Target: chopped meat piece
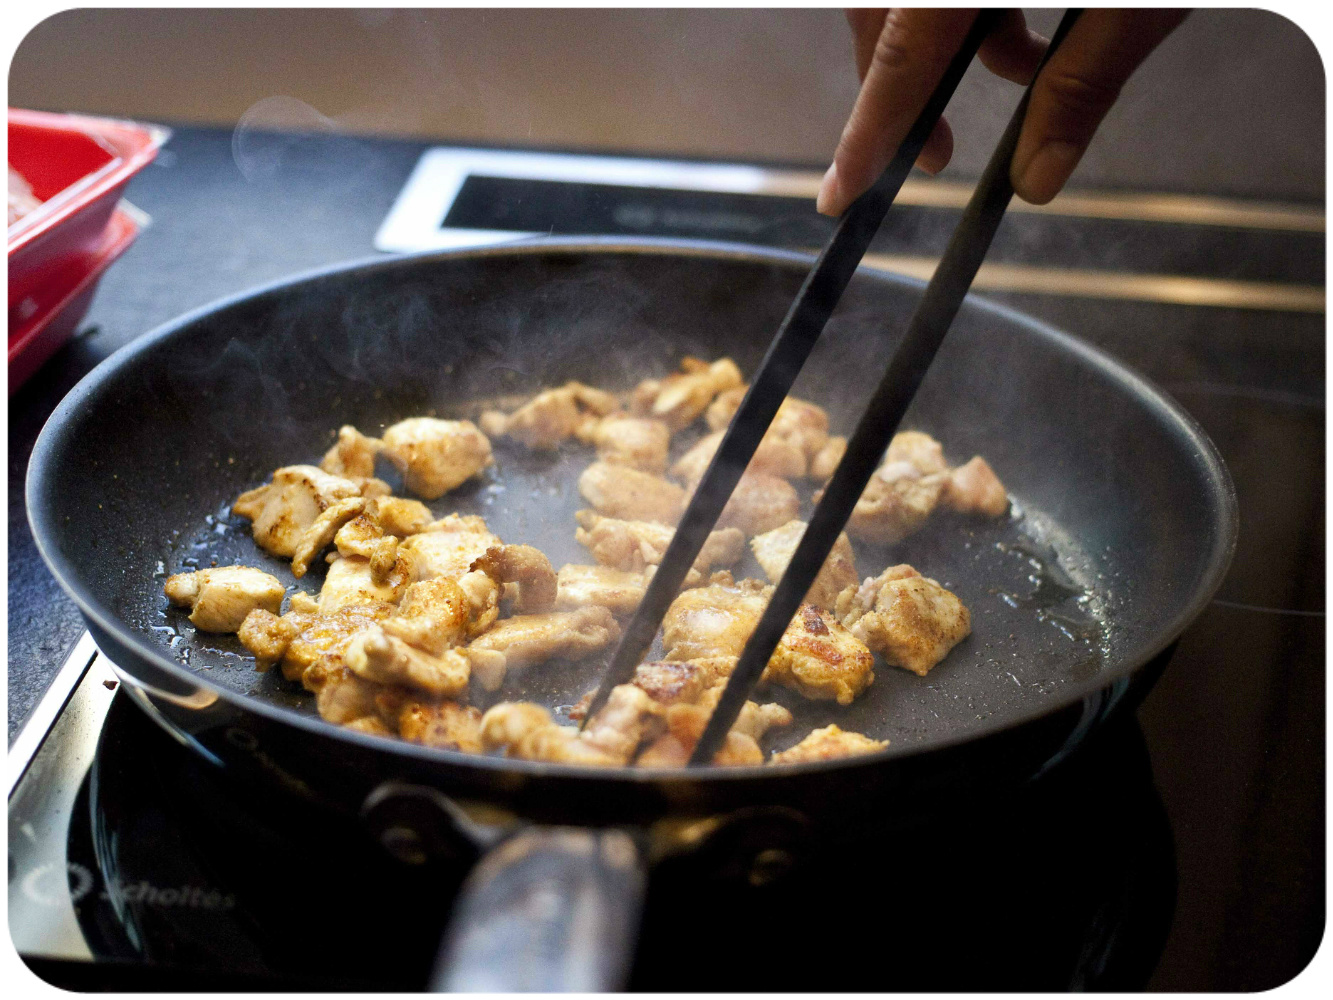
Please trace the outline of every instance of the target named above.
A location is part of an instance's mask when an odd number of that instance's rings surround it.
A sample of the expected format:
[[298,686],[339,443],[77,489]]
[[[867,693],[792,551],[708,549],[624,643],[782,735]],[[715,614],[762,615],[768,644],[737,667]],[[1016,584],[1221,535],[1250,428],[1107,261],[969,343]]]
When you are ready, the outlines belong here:
[[841,625],[833,614],[809,604],[803,604],[791,621],[765,669],[762,680],[786,686],[811,699],[832,699],[843,705],[849,704],[873,682],[873,657],[866,644]]
[[973,513],[991,517],[1000,517],[1008,510],[1009,502],[1004,486],[989,464],[981,456],[975,456],[961,467],[953,468],[945,480],[940,502],[946,507],[964,513]]
[[427,529],[434,518],[428,507],[420,501],[405,498],[391,497],[384,497],[377,500],[374,511],[375,521],[384,532],[402,539]]
[[[708,690],[698,704],[678,703],[667,708],[665,716],[667,732],[645,749],[636,762],[640,767],[685,767],[696,744],[701,737],[722,690],[720,685]],[[764,758],[758,742],[771,727],[789,725],[793,717],[787,709],[775,704],[760,705],[748,700],[743,706],[722,748],[713,758],[714,765],[737,766],[762,764]]]
[[[532,615],[521,615],[499,621],[496,625],[471,643],[469,650],[493,651],[504,654],[506,670],[528,666],[552,658],[577,660],[603,649],[620,637],[620,629],[611,613],[604,607],[587,607],[574,611]],[[495,688],[483,681],[483,686],[490,690]]]
[[275,471],[272,482],[242,494],[231,508],[233,513],[251,520],[254,540],[260,547],[274,555],[282,557],[293,557],[303,535],[321,513],[337,501],[361,495],[357,485],[347,479],[329,474],[313,466],[298,465],[281,468]]
[[717,526],[738,528],[749,537],[780,527],[799,515],[800,503],[797,492],[787,480],[761,472],[746,471],[742,476],[718,519]]
[[286,590],[278,579],[258,569],[239,565],[210,568],[168,577],[163,590],[172,604],[191,607],[189,619],[196,628],[205,632],[237,632],[251,612],[257,609],[277,613]]
[[[474,638],[489,629],[498,617],[501,585],[484,572],[468,572],[458,579],[457,584],[467,597],[469,614],[468,637]],[[474,670],[477,665],[474,661]]]
[[371,626],[352,637],[343,654],[345,666],[360,678],[379,684],[395,684],[404,685],[438,697],[455,698],[466,692],[470,671],[470,662],[466,653],[458,649],[448,649],[439,654],[426,652],[389,633],[386,627],[393,618],[378,626]]
[[915,467],[923,477],[946,471],[947,467],[941,444],[928,434],[916,431],[906,431],[895,434],[888,447],[883,464],[888,465],[899,462],[905,462]]
[[555,607],[557,592],[557,576],[546,556],[536,548],[526,545],[497,545],[490,548],[472,563],[471,569],[485,573],[498,583],[516,587],[518,592],[513,609],[520,614],[535,614],[550,611]]
[[[291,611],[281,619],[297,631],[280,654],[283,676],[289,680],[302,680],[305,672],[321,659],[329,666],[342,666],[342,655],[347,643],[358,632],[390,616],[396,610],[389,603],[349,605],[331,614],[310,615]],[[280,639],[280,632],[276,627],[252,629],[252,635],[263,635],[267,641]],[[269,651],[274,646],[252,647],[245,631],[249,627],[248,621],[239,638],[252,652]]]
[[681,362],[682,371],[658,380],[645,380],[634,390],[631,407],[635,415],[646,416],[665,421],[674,433],[692,423],[703,412],[718,393],[740,385],[742,381],[740,371],[731,359],[725,358],[709,364],[690,357]]
[[573,381],[561,387],[542,391],[509,416],[493,410],[483,413],[480,420],[483,429],[488,435],[509,437],[535,450],[552,450],[564,440],[586,428],[598,418],[614,412],[620,406],[613,395]]
[[256,656],[256,669],[262,672],[282,658],[293,638],[300,632],[307,617],[291,614],[280,617],[274,612],[263,609],[255,609],[247,615],[237,633],[242,645]]
[[636,609],[645,593],[648,581],[644,574],[625,571],[602,565],[565,564],[558,572],[556,606],[561,611],[590,606],[603,606],[616,615],[627,615]]
[[336,724],[347,724],[364,718],[373,717],[378,708],[377,698],[383,689],[379,685],[359,677],[342,664],[333,665],[319,662],[303,673],[302,678],[304,686],[316,694],[316,708],[322,718]]
[[384,631],[426,652],[438,655],[451,647],[464,643],[469,638],[470,624],[470,600],[459,584],[445,578],[438,578],[412,584],[406,589],[395,615],[382,623]]
[[400,551],[410,554],[417,579],[428,579],[439,576],[457,580],[469,571],[473,562],[493,546],[503,544],[500,539],[489,531],[484,520],[480,516],[451,514],[434,522],[425,530],[406,539],[400,545]]
[[[858,582],[854,553],[847,535],[840,533],[819,575],[805,597],[807,601],[824,608],[834,608],[839,592]],[[776,584],[786,569],[807,527],[806,522],[793,519],[780,527],[752,538],[750,546],[770,582]]]
[[635,684],[622,684],[613,688],[603,708],[586,724],[580,738],[623,764],[629,763],[643,740],[655,738],[663,729],[661,720],[666,710]]
[[[760,472],[780,477],[802,477],[806,474],[807,461],[804,453],[796,443],[785,438],[774,436],[771,430],[761,440],[746,470],[750,472]],[[725,431],[717,431],[702,438],[672,465],[670,474],[694,487],[701,480],[720,444]]]
[[736,585],[713,585],[683,591],[670,605],[663,622],[663,639],[668,659],[678,661],[720,656],[731,657],[739,656],[765,608],[773,590],[755,581],[744,581]]
[[811,458],[809,473],[810,477],[821,482],[826,482],[832,477],[843,457],[847,446],[847,438],[839,436],[830,436],[823,447]]
[[372,716],[366,716],[343,724],[344,728],[367,734],[392,738],[398,734],[380,719]]
[[326,508],[302,535],[292,559],[293,575],[299,579],[305,575],[312,560],[330,544],[342,527],[360,515],[365,508],[367,501],[359,496],[338,501]]
[[[829,420],[826,411],[812,403],[789,395],[782,402],[765,436],[765,440],[782,441],[800,451],[807,463],[823,448],[828,439]],[[720,394],[709,408],[706,417],[709,427],[715,431],[723,430],[729,425],[739,407],[748,386],[742,385]]]
[[838,598],[837,613],[846,627],[872,650],[881,653],[889,664],[902,667],[922,676],[942,660],[955,645],[970,634],[970,612],[956,596],[933,580],[922,576],[913,568],[904,564],[887,568],[878,578],[868,578],[860,588],[849,588]]
[[471,422],[443,420],[427,417],[414,417],[394,424],[385,431],[382,439],[384,453],[403,474],[407,490],[427,499],[435,499],[471,478],[493,462],[489,439]]
[[[629,572],[639,573],[660,563],[674,535],[674,529],[654,522],[603,517],[592,511],[584,510],[576,513],[580,526],[576,531],[576,540],[587,547],[594,558],[600,564]],[[705,574],[713,565],[732,565],[742,557],[745,547],[745,538],[737,528],[711,531],[693,565],[694,570]]]
[[319,611],[318,599],[305,592],[297,590],[292,593],[289,603],[289,611],[316,615]]
[[770,763],[776,764],[801,763],[837,759],[876,752],[888,746],[888,741],[878,741],[855,732],[843,731],[835,723],[822,729],[814,730],[800,742],[786,751],[773,753]]
[[[943,476],[938,474],[922,476],[911,463],[904,461],[883,465],[871,478],[853,510],[847,525],[847,533],[856,539],[879,544],[895,544],[921,528],[935,508],[943,487]],[[814,497],[816,504],[822,496],[822,489]]]
[[395,603],[401,598],[412,579],[412,563],[400,555],[384,582],[376,582],[369,560],[355,556],[337,558],[329,565],[319,599],[321,613],[328,614],[350,605],[384,602]]
[[582,428],[577,432],[580,439],[596,447],[599,460],[614,465],[621,465],[659,475],[666,470],[671,431],[664,422],[653,419],[612,414]]
[[576,729],[556,725],[546,709],[532,703],[501,703],[488,710],[481,720],[481,736],[483,747],[488,750],[503,749],[509,757],[591,766],[617,766],[624,762],[581,739]]
[[578,485],[581,494],[601,515],[621,519],[651,521],[669,525],[675,524],[684,510],[686,495],[681,487],[660,477],[624,466],[612,465],[600,461],[592,464],[581,474]]
[[478,753],[482,752],[481,731],[482,714],[476,707],[464,706],[452,701],[444,701],[439,704],[410,701],[403,705],[398,718],[398,733],[406,740],[435,748],[455,750],[467,753]]
[[702,658],[686,661],[651,661],[640,664],[636,669],[632,683],[641,688],[658,703],[667,706],[678,703],[692,703],[698,701],[704,693],[728,677],[736,665],[736,656]]
[[375,459],[382,447],[382,441],[363,435],[352,425],[344,425],[339,429],[337,442],[325,454],[319,467],[327,473],[354,481],[374,478]]

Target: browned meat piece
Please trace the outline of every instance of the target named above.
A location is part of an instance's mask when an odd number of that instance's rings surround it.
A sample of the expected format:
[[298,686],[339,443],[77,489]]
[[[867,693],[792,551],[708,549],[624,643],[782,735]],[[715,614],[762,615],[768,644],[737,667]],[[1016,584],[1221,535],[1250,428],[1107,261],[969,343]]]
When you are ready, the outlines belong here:
[[297,465],[275,470],[272,482],[242,494],[231,509],[233,513],[251,520],[254,540],[260,547],[276,556],[287,557],[294,555],[303,535],[321,513],[336,502],[361,495],[358,485],[344,478],[331,475],[313,466]]
[[567,564],[558,571],[556,606],[558,610],[570,610],[591,606],[603,606],[616,615],[627,615],[635,610],[645,594],[648,581],[645,574],[625,571],[602,565]]
[[721,656],[738,657],[765,608],[772,590],[756,581],[743,581],[735,585],[712,585],[683,591],[670,605],[663,622],[663,639],[668,659],[678,661]]
[[837,759],[876,752],[889,746],[889,741],[877,741],[858,733],[841,730],[835,723],[827,727],[813,731],[799,743],[785,751],[774,753],[769,763],[778,764],[802,763]]
[[833,614],[809,604],[803,604],[786,629],[762,676],[763,681],[786,686],[811,699],[832,699],[843,705],[849,704],[873,682],[873,657],[866,644],[841,625]]
[[[576,513],[580,526],[576,531],[576,540],[585,545],[598,563],[628,572],[643,573],[649,566],[659,565],[674,534],[674,529],[655,522],[604,517],[592,511],[584,510]],[[717,565],[733,565],[744,554],[745,536],[735,527],[711,531],[693,565],[693,569],[702,574]]]
[[408,553],[413,563],[416,579],[442,577],[457,580],[470,571],[472,563],[493,546],[503,544],[500,539],[489,531],[484,520],[480,516],[451,514],[434,522],[427,529],[405,539],[399,546],[400,552]]
[[[330,614],[312,615],[291,611],[282,619],[297,630],[283,650],[281,663],[284,677],[289,680],[303,680],[303,673],[321,659],[330,667],[343,665],[342,657],[347,644],[355,634],[389,617],[396,609],[389,603],[350,605]],[[271,651],[281,638],[278,628],[262,628],[261,622],[250,633],[256,638],[262,637],[264,643],[251,647],[246,634],[248,622],[240,636],[242,643],[258,655]]]
[[320,468],[327,473],[357,482],[374,477],[375,459],[382,447],[382,441],[363,435],[352,425],[344,425],[339,429],[337,442],[327,451],[320,464]]
[[470,421],[441,420],[428,417],[414,417],[388,427],[383,436],[383,452],[403,474],[407,490],[426,499],[435,499],[476,475],[493,462],[490,443],[484,434]]
[[666,710],[635,684],[622,684],[612,689],[605,705],[587,724],[579,738],[623,764],[630,762],[642,741],[654,739],[663,729],[662,718]]
[[323,511],[302,535],[293,555],[292,564],[293,574],[299,579],[305,575],[312,560],[334,541],[336,535],[344,525],[361,515],[368,502],[363,498],[355,497],[335,502]]
[[[806,596],[807,601],[824,608],[834,608],[839,593],[847,587],[856,585],[859,578],[856,570],[854,553],[847,535],[841,532],[821,570]],[[776,584],[786,569],[807,527],[804,521],[793,519],[780,527],[752,538],[750,546],[770,582]]]
[[261,609],[256,609],[248,614],[237,633],[242,645],[256,657],[256,669],[262,673],[284,656],[290,643],[300,631],[310,623],[310,614],[289,613],[280,618],[276,613]]
[[467,641],[472,623],[469,597],[458,583],[444,578],[438,578],[412,584],[406,589],[395,615],[382,623],[385,631],[422,650],[437,654]]
[[577,432],[580,439],[595,446],[599,460],[614,465],[621,465],[659,475],[666,470],[671,431],[664,422],[653,419],[612,414],[582,428]]
[[826,482],[831,478],[844,455],[847,447],[847,438],[839,436],[830,436],[823,447],[811,458],[809,473],[810,477],[821,482]]
[[[805,475],[807,462],[805,455],[798,445],[788,439],[774,436],[770,430],[761,441],[747,468],[747,472],[760,472],[779,477],[800,477]],[[700,481],[720,444],[725,431],[717,431],[702,438],[672,465],[670,474],[693,487]]]
[[[722,690],[721,685],[708,690],[698,704],[678,703],[667,708],[665,716],[667,731],[640,754],[636,765],[644,767],[685,767],[696,744],[701,737]],[[714,757],[712,764],[723,766],[762,765],[764,758],[759,742],[770,727],[789,725],[792,720],[791,712],[775,704],[760,705],[751,701],[746,701],[722,748]]]
[[385,685],[403,685],[436,697],[456,698],[465,693],[470,675],[470,659],[463,650],[447,649],[438,654],[426,652],[389,633],[387,627],[393,618],[380,625],[369,627],[355,634],[344,649],[343,658],[346,667],[363,680]]
[[[765,440],[781,441],[800,451],[807,463],[823,448],[828,438],[829,419],[826,411],[812,403],[789,395],[784,399],[766,433]],[[707,421],[712,431],[724,430],[730,423],[742,400],[747,387],[742,385],[721,394],[708,409]],[[799,475],[805,475],[804,469]]]
[[602,607],[588,607],[574,611],[532,615],[522,615],[502,620],[470,644],[469,651],[488,651],[504,654],[504,664],[500,670],[478,678],[486,689],[493,690],[499,686],[505,670],[529,666],[551,658],[577,660],[603,649],[620,637],[620,628],[609,611]]
[[742,475],[716,524],[720,528],[735,527],[749,537],[769,531],[797,517],[800,506],[798,494],[787,480],[761,472],[748,471]]
[[381,686],[358,677],[344,665],[318,661],[304,672],[301,679],[305,687],[316,695],[316,708],[321,718],[333,723],[343,725],[367,718],[378,718],[379,697],[383,690]]
[[337,558],[329,565],[319,598],[320,612],[327,614],[350,605],[384,602],[397,603],[412,580],[412,563],[400,552],[390,572],[383,575],[383,582],[376,580],[369,560],[354,556]]
[[420,501],[395,497],[384,497],[377,501],[374,512],[375,521],[384,532],[399,538],[404,538],[428,529],[433,519],[432,515],[428,507]]
[[410,701],[403,705],[398,718],[398,733],[406,740],[432,747],[471,753],[482,753],[481,730],[482,713],[476,707],[464,706],[452,701],[436,703]]
[[869,578],[858,588],[850,588],[839,595],[837,614],[847,628],[873,651],[881,653],[889,664],[902,667],[922,676],[942,660],[955,645],[971,633],[969,611],[956,596],[933,580],[924,577],[911,567],[904,564],[887,568],[878,578]]
[[366,734],[391,738],[399,735],[378,717],[366,716],[342,724],[345,728]]
[[736,665],[736,656],[723,656],[684,661],[651,661],[640,664],[636,669],[632,683],[641,688],[653,699],[664,706],[680,703],[692,703],[698,701],[703,694],[728,677]]
[[[896,462],[881,467],[871,478],[855,507],[847,525],[847,533],[854,538],[878,544],[893,544],[913,534],[923,526],[937,505],[943,486],[944,475],[921,476],[910,462]],[[822,497],[822,489],[814,495],[816,504]]]
[[925,433],[916,431],[906,431],[895,434],[891,441],[884,458],[885,465],[901,462],[909,463],[923,476],[944,472],[947,468],[942,446],[937,440]]
[[546,556],[536,548],[526,545],[497,545],[490,548],[473,562],[471,570],[483,572],[497,582],[516,589],[517,595],[513,609],[520,614],[535,614],[550,611],[555,607],[557,592],[557,576]]
[[669,525],[674,525],[685,507],[685,491],[679,486],[655,475],[623,466],[613,465],[598,461],[589,466],[579,477],[579,489],[582,496],[603,516],[629,520],[651,521]]
[[952,469],[945,480],[940,502],[946,507],[964,513],[973,513],[989,517],[1000,517],[1008,510],[1009,502],[1004,486],[989,464],[981,456],[975,456],[962,466]]
[[199,631],[224,633],[238,631],[250,613],[258,609],[276,613],[280,608],[286,590],[276,578],[258,569],[244,566],[210,568],[171,576],[165,582],[165,594],[174,605],[191,607],[190,621]]
[[618,766],[624,762],[583,740],[575,729],[555,724],[547,710],[532,703],[501,703],[488,710],[481,720],[481,736],[483,748],[489,750],[503,749],[509,757],[590,766]]
[[694,358],[684,358],[681,364],[682,371],[662,379],[644,380],[634,391],[630,407],[636,415],[647,416],[664,421],[674,433],[689,425],[703,412],[718,393],[741,385],[741,372],[730,358],[724,358],[709,364]]
[[543,391],[510,415],[494,411],[483,413],[480,419],[482,429],[492,437],[506,436],[535,450],[551,450],[568,438],[591,425],[599,418],[614,412],[620,406],[613,395],[576,382],[570,382],[562,387]]

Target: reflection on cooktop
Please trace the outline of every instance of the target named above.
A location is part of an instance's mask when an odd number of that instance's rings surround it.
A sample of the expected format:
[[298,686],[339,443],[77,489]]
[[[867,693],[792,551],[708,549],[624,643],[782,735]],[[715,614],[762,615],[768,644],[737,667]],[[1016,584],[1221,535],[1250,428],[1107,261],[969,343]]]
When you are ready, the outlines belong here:
[[[661,864],[653,873],[631,988],[639,990],[1132,989],[1144,986],[1160,954],[1174,907],[1175,875],[1172,841],[1137,725],[1131,717],[1095,739],[1069,763],[1027,788],[984,802],[964,802],[948,815],[906,817],[892,829],[832,830],[787,873],[718,873],[706,857],[688,856]],[[242,786],[173,743],[121,695],[107,718],[96,760],[79,793],[68,841],[72,891],[90,876],[98,891],[82,891],[74,903],[79,924],[97,958],[122,963],[181,987],[226,982],[285,988],[419,989],[425,980],[462,871],[392,861],[358,829]],[[60,982],[60,969],[40,969]]]

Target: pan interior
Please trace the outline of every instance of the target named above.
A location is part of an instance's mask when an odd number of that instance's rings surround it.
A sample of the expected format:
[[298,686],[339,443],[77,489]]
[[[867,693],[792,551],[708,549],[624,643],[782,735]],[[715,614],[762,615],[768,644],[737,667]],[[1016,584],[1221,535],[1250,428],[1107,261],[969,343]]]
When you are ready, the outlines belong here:
[[[292,586],[317,592],[322,572],[295,582],[286,563],[261,553],[229,504],[281,465],[316,461],[343,422],[373,434],[406,415],[469,416],[485,401],[516,397],[575,378],[614,391],[672,370],[682,355],[731,356],[749,374],[804,276],[804,263],[770,255],[536,248],[530,251],[405,259],[353,269],[275,289],[210,311],[157,338],[108,374],[61,428],[43,494],[51,524],[63,525],[56,543],[87,593],[165,657],[224,689],[311,714],[310,696],[272,672],[260,675],[234,637],[197,634],[161,594],[166,574],[213,564],[257,564]],[[796,724],[766,741],[777,750],[830,721],[905,746],[929,747],[1005,716],[1022,716],[1099,676],[1111,679],[1155,644],[1208,572],[1209,485],[1171,413],[1134,396],[1119,374],[1013,315],[970,302],[964,308],[904,425],[936,435],[954,464],[981,453],[994,465],[1016,501],[1011,516],[995,522],[939,515],[921,533],[893,547],[856,546],[861,576],[907,561],[957,593],[972,611],[973,634],[924,679],[879,663],[874,686],[851,707],[809,702],[779,688],[761,692],[795,711]],[[431,504],[434,513],[479,513],[504,541],[539,546],[555,564],[591,561],[574,537],[578,474],[594,456],[576,442],[547,457],[497,442],[495,469]],[[793,392],[829,409],[834,433],[849,432],[919,294],[911,283],[869,273],[857,277]],[[502,691],[474,702],[526,698],[563,711],[596,682],[602,660],[567,664],[556,661],[511,675]],[[735,575],[763,577],[750,556]],[[681,434],[673,455],[691,442]]]

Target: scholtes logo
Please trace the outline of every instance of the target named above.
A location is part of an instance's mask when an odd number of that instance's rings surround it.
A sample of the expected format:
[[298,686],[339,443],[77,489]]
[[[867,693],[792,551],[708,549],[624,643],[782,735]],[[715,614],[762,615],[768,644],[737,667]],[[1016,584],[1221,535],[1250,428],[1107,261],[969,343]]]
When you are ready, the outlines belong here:
[[[119,906],[127,904],[194,909],[209,911],[223,911],[232,909],[236,903],[234,895],[205,887],[185,885],[177,887],[161,887],[144,880],[128,883],[115,880],[102,890],[98,897]],[[30,901],[44,906],[56,906],[66,900],[76,905],[93,890],[95,883],[94,875],[84,866],[70,861],[62,868],[57,862],[37,866],[25,875],[21,882],[21,890]]]

